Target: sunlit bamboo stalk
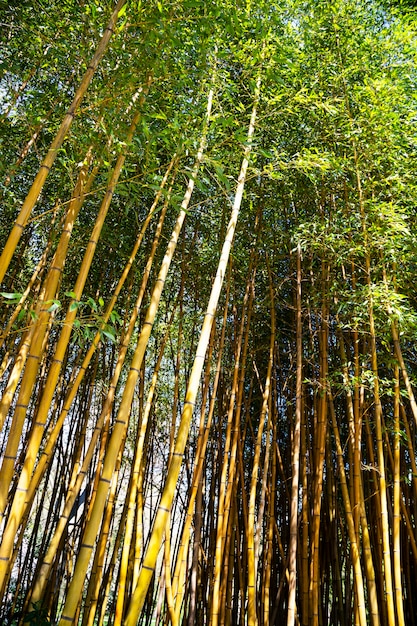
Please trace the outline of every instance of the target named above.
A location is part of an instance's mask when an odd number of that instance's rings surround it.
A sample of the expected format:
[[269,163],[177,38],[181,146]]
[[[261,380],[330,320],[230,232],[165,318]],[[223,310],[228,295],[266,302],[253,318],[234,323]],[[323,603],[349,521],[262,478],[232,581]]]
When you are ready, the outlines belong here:
[[0,282],[2,282],[29,216],[38,199],[46,179],[73,121],[78,108],[89,86],[95,72],[108,46],[111,37],[114,32],[119,13],[126,0],[118,0],[109,22],[98,45],[94,55],[89,64],[82,80],[75,94],[72,102],[51,145],[38,173],[24,202],[0,258]]
[[248,165],[252,138],[254,133],[256,114],[260,88],[260,79],[258,79],[254,105],[248,132],[248,141],[238,180],[232,212],[228,226],[224,243],[201,332],[187,389],[186,398],[171,463],[168,469],[165,485],[154,523],[152,533],[142,567],[138,582],[129,607],[125,622],[125,626],[134,626],[142,609],[155,566],[167,517],[170,510],[186,444],[192,415],[212,326],[222,285],[226,270],[242,198]]

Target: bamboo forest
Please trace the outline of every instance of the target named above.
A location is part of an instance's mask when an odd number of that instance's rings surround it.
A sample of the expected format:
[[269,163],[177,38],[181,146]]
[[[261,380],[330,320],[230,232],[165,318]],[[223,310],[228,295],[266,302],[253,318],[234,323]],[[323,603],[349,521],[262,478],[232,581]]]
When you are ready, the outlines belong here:
[[159,626],[417,626],[417,88],[417,9],[412,1],[371,0],[0,0],[0,625]]

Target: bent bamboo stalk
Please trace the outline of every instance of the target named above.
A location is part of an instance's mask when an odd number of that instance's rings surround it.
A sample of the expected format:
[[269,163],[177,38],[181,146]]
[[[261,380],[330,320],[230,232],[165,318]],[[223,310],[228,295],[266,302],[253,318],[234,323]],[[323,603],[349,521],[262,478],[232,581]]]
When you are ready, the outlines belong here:
[[218,301],[226,270],[242,199],[255,125],[257,106],[259,100],[260,82],[259,78],[256,85],[255,99],[248,131],[248,141],[238,180],[237,188],[231,216],[227,229],[226,235],[201,332],[187,389],[186,397],[171,462],[168,470],[164,488],[153,526],[152,532],[144,559],[138,582],[133,594],[125,621],[125,626],[134,626],[142,609],[155,568],[157,558],[166,524],[171,507],[186,445],[204,362]]

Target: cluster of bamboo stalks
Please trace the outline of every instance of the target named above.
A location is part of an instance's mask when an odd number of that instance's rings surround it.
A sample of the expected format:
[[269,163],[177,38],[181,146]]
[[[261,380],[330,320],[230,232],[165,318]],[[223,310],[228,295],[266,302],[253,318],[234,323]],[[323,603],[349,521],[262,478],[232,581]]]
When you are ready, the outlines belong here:
[[[184,169],[182,152],[170,153],[159,170],[159,183],[134,236],[134,243],[108,294],[96,283],[89,307],[103,306],[93,332],[77,343],[83,324],[81,313],[104,225],[155,77],[150,70],[131,102],[131,120],[90,230],[77,277],[63,294],[77,221],[102,165],[92,144],[86,151],[65,213],[53,221],[46,242],[21,292],[14,293],[31,242],[27,224],[87,89],[114,32],[124,1],[119,0],[101,41],[22,206],[0,257],[0,276],[11,304],[3,307],[0,424],[0,587],[2,624],[22,624],[29,618],[62,625],[246,624],[416,626],[417,533],[416,400],[393,306],[375,300],[373,286],[378,281],[388,292],[396,282],[396,268],[377,257],[368,229],[366,176],[354,132],[349,139],[351,173],[332,188],[322,182],[317,196],[300,194],[300,203],[284,193],[275,208],[276,179],[249,167],[258,136],[263,136],[268,107],[262,97],[271,51],[263,44],[253,75],[250,105],[244,113],[246,139],[234,154],[233,188],[222,194],[222,222],[211,243],[210,272],[196,279],[190,266],[199,263],[202,225],[193,211],[210,212],[210,198],[193,202],[201,171],[209,161],[212,122],[221,90],[217,52],[213,51],[210,77],[204,95],[206,108],[192,168]],[[323,222],[336,210],[347,216],[352,205],[356,206],[362,249],[341,264],[325,252],[291,240],[282,223],[295,232],[310,202]],[[364,294],[360,322],[341,306],[336,284]],[[347,122],[354,126],[347,86],[342,84]],[[182,202],[172,201],[173,190],[182,189]],[[179,173],[189,171],[185,184]],[[118,333],[110,324],[118,320]]]

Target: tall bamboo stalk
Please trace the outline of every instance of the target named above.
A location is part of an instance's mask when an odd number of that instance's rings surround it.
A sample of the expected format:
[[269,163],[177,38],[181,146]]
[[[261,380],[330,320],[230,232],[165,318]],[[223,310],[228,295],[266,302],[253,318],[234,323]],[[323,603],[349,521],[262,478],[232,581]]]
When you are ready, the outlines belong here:
[[242,198],[251,148],[251,143],[255,128],[255,122],[260,90],[260,78],[258,78],[255,95],[255,99],[248,131],[248,141],[238,180],[233,208],[229,223],[209,301],[187,389],[186,397],[171,463],[168,469],[165,485],[154,523],[147,551],[145,555],[140,575],[125,621],[125,626],[134,626],[142,609],[148,589],[154,570],[164,528],[170,510],[188,436],[194,406],[198,390],[201,374],[219,297],[226,270]]
[[116,421],[108,447],[93,509],[85,534],[81,551],[78,557],[74,574],[67,596],[60,622],[61,626],[67,621],[74,619],[87,569],[105,504],[111,478],[117,458],[121,438],[126,429],[128,424],[133,396],[136,384],[157,311],[163,288],[177,243],[194,186],[195,179],[202,159],[205,146],[208,121],[210,117],[213,95],[213,90],[211,89],[208,100],[206,119],[198,153],[191,178],[189,180],[187,188],[175,226],[152,293],[150,305],[147,312],[132,361]]
[[[48,413],[59,377],[72,330],[73,324],[77,314],[77,309],[70,304],[59,340],[57,344],[38,409],[36,418],[27,447],[27,452],[24,464],[24,470],[21,472],[16,493],[13,501],[0,548],[0,586],[1,588],[8,569],[8,560],[11,554],[16,530],[24,512],[26,497],[32,473],[43,435]],[[126,158],[126,150],[119,155],[108,185],[105,197],[101,205],[74,289],[75,301],[80,300],[97,245],[99,236],[105,220],[117,182]],[[43,323],[36,327],[40,332],[34,332],[29,356],[33,356],[25,371],[15,411],[15,418],[20,434],[43,351],[46,330],[47,326]],[[127,143],[131,141],[137,124],[141,115],[140,108],[134,115],[127,137]],[[149,77],[141,98],[142,104],[152,81]],[[6,492],[11,478],[10,472],[5,477],[3,486]],[[49,314],[47,308],[44,314]],[[13,457],[13,453],[7,456]]]
[[290,534],[289,555],[289,589],[287,626],[293,626],[295,621],[296,574],[297,562],[296,564],[297,550],[298,523],[299,481],[299,469],[302,403],[302,329],[301,286],[302,282],[301,267],[301,250],[299,245],[297,251],[296,274],[296,356],[297,360],[296,373],[296,405],[294,431],[292,439],[292,475],[291,498]]
[[0,282],[2,282],[29,216],[39,197],[46,179],[73,121],[78,108],[90,84],[94,74],[108,46],[110,39],[114,32],[118,16],[126,0],[118,0],[109,22],[98,45],[94,55],[91,60],[69,108],[52,143],[19,213],[14,226],[9,236],[0,258]]

